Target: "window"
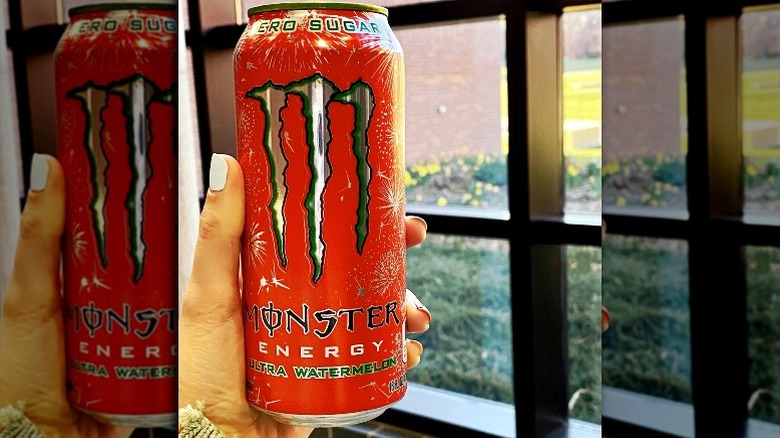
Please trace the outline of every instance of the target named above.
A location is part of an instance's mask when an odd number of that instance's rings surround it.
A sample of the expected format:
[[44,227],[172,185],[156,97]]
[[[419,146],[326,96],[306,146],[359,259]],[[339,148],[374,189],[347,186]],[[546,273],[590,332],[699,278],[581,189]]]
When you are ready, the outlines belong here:
[[753,220],[776,221],[780,214],[780,51],[777,46],[780,33],[780,5],[745,10],[740,19],[742,54],[742,76],[741,80],[743,129],[742,143],[745,191],[744,210],[747,215],[753,216]]
[[[742,10],[742,2],[691,7],[654,2],[617,0],[603,3],[604,97],[603,209],[608,232],[603,249],[604,302],[612,316],[610,330],[604,335],[603,426],[606,435],[647,436],[719,436],[746,433],[750,438],[778,435],[774,399],[767,396],[776,384],[776,373],[771,361],[772,318],[767,314],[774,300],[766,281],[778,281],[771,267],[776,254],[780,216],[773,209],[771,126],[778,120],[773,89],[773,40],[777,26],[771,26],[777,2],[751,2],[751,8]],[[625,149],[645,141],[646,149],[627,154]],[[628,130],[629,142],[609,140]],[[648,69],[661,69],[650,78],[644,74]],[[632,112],[643,111],[641,119],[631,119]]]
[[601,128],[602,110],[601,106],[602,100],[601,74],[602,70],[601,8],[576,8],[570,11],[565,11],[561,18],[561,32],[563,40],[563,99],[563,127],[564,173],[566,194],[565,211],[575,213],[580,212],[597,213],[601,211],[601,153],[602,135]]

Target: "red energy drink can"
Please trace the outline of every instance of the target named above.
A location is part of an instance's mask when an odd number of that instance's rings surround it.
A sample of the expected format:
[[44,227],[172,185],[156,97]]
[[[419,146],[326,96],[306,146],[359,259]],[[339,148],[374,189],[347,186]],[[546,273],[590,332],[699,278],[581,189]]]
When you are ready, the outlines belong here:
[[177,404],[177,325],[178,305],[177,282],[177,128],[176,105],[177,55],[177,11],[175,3],[113,4],[108,3],[82,6],[69,10],[70,21],[55,51],[58,157],[65,172],[67,204],[63,249],[63,275],[68,399],[73,407],[109,424],[141,427],[153,427],[176,424]]
[[264,5],[249,9],[249,21],[234,52],[237,116],[237,156],[244,172],[246,196],[242,259],[244,320],[246,347],[246,396],[251,405],[285,423],[312,426],[336,426],[372,420],[404,396],[406,390],[405,337],[405,297],[404,74],[402,49],[387,22],[387,9],[367,4],[320,2]]

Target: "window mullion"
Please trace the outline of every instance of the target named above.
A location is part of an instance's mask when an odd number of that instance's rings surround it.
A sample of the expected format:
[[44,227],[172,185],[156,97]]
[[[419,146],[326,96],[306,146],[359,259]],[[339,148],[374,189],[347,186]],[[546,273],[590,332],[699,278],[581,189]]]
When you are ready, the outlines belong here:
[[686,62],[687,68],[689,149],[687,160],[690,227],[698,231],[690,236],[689,244],[690,306],[692,371],[692,393],[696,436],[740,436],[744,431],[747,418],[747,336],[745,263],[739,235],[718,233],[715,217],[737,215],[741,209],[741,156],[735,159],[735,154],[741,153],[738,82],[739,78],[737,17],[733,16],[712,16],[704,9],[695,9],[686,13]]

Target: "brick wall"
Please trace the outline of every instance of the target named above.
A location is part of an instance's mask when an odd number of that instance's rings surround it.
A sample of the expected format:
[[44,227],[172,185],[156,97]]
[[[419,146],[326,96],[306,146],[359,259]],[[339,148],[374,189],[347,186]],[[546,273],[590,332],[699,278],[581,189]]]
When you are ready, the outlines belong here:
[[493,20],[432,27],[421,27],[410,29],[396,29],[395,32],[405,53],[406,71],[406,163],[411,164],[445,152],[457,151],[463,148],[473,151],[499,152],[501,143],[500,116],[500,83],[505,54],[503,22]]
[[639,25],[606,27],[603,31],[603,105],[602,109],[603,125],[603,156],[615,157],[630,153],[645,152],[681,153],[681,110],[680,79],[683,54],[683,24],[678,21],[665,21]]

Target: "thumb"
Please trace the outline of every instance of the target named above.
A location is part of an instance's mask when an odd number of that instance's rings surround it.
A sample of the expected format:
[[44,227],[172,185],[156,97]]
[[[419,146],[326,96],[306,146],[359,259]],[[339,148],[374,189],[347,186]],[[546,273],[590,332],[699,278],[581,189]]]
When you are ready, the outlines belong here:
[[7,309],[15,309],[24,312],[32,307],[47,310],[39,314],[48,314],[59,309],[59,268],[61,237],[64,228],[65,214],[65,195],[64,176],[61,166],[53,156],[34,153],[30,175],[30,188],[21,218],[20,230],[9,291],[6,299]]
[[241,239],[244,223],[244,183],[242,171],[237,161],[231,156],[213,153],[210,170],[210,186],[200,218],[199,233],[196,245],[190,282],[184,301],[189,311],[196,310],[198,314],[203,313],[221,321],[235,314],[239,305],[238,276]]

